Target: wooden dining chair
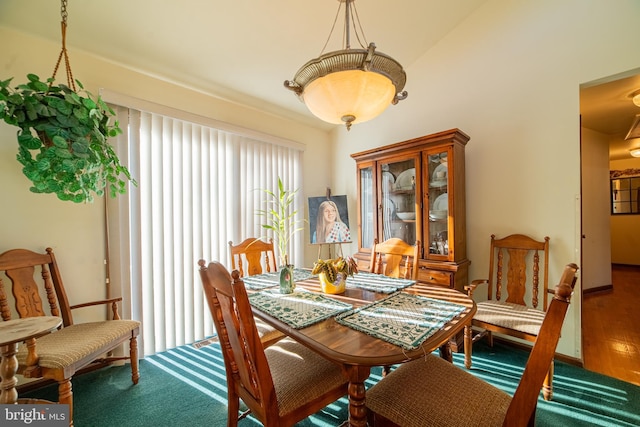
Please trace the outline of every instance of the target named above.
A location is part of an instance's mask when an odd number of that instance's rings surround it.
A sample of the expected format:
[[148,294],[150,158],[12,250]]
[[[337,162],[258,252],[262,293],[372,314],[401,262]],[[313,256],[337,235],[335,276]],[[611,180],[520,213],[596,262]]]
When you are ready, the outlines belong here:
[[[494,235],[491,236],[489,273],[488,279],[475,280],[465,288],[472,299],[475,291],[481,285],[487,286],[487,296],[485,301],[477,302],[477,311],[471,324],[465,328],[464,350],[465,354],[465,366],[469,369],[472,363],[472,347],[473,343],[486,336],[491,347],[493,343],[493,332],[506,335],[533,342],[535,341],[544,318],[547,304],[549,250],[549,236],[540,241],[522,234],[514,234],[498,239]],[[553,363],[551,363],[543,389],[544,398],[549,401],[552,396]]]
[[[410,245],[398,238],[391,238],[379,244],[376,238],[374,240],[371,255],[370,272],[384,275],[389,277],[402,278],[417,280],[418,274],[418,259],[420,251],[420,242],[416,241],[415,245]],[[391,366],[383,366],[382,375],[385,376],[390,372]]]
[[228,393],[228,417],[227,426],[238,426],[239,398],[243,401],[252,413],[265,427],[276,426],[291,426],[328,405],[346,394],[348,382],[340,367],[291,339],[284,339],[266,349],[261,345],[245,286],[237,270],[231,274],[218,262],[207,263],[201,259],[198,263],[205,296],[219,337],[225,365]]
[[[265,271],[268,273],[277,271],[275,255],[274,244],[272,239],[265,241],[258,238],[251,237],[246,239],[236,246],[232,241],[228,241],[231,260],[231,270],[238,270],[241,277],[251,276],[261,274]],[[263,345],[266,347],[285,337],[283,333],[259,319],[260,318],[254,318]]]
[[376,238],[372,247],[370,261],[370,272],[392,277],[417,280],[418,274],[418,261],[420,250],[420,242],[418,241],[413,245],[408,244],[399,238],[391,238],[379,244]]
[[528,426],[533,427],[535,422],[535,412],[540,391],[550,363],[553,359],[575,282],[578,268],[575,264],[567,264],[557,287],[513,398],[503,391],[447,361],[431,354],[425,357],[401,365],[366,392],[366,404],[368,411],[369,425],[374,427],[389,426],[416,427],[428,427],[507,426],[511,427]]
[[267,241],[257,238],[250,237],[235,246],[232,241],[228,241],[231,259],[231,270],[239,270],[241,277],[262,274],[264,271],[269,272],[273,272],[277,271],[274,245],[272,238]]
[[[40,378],[57,381],[58,385],[58,403],[69,405],[70,425],[73,425],[73,406],[72,377],[81,369],[94,365],[98,366],[124,359],[130,361],[132,382],[137,385],[139,378],[137,340],[140,329],[140,321],[120,319],[117,303],[123,298],[116,298],[74,305],[70,305],[59,268],[52,249],[47,247],[45,254],[23,249],[13,249],[0,254],[0,269],[12,282],[11,293],[15,299],[14,304],[16,312],[20,318],[50,315],[62,317],[62,327],[57,331],[28,342],[26,346],[21,346],[16,356],[19,364],[17,372],[27,378]],[[111,319],[84,323],[75,323],[72,314],[72,310],[105,304],[111,309]],[[11,302],[0,275],[0,311],[3,322],[12,318]],[[126,343],[129,347],[129,355],[124,357],[111,356],[111,352]]]

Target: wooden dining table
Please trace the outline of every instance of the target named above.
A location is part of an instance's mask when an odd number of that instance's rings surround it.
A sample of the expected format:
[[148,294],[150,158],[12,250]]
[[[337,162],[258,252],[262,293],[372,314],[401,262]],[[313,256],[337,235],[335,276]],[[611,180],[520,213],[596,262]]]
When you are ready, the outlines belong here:
[[[349,379],[348,396],[348,420],[342,425],[357,426],[367,426],[367,417],[365,403],[366,392],[365,381],[369,378],[372,367],[393,365],[420,358],[439,348],[441,356],[451,361],[451,351],[448,343],[451,338],[462,331],[465,325],[469,324],[476,311],[476,304],[467,295],[452,289],[417,283],[402,290],[404,292],[454,303],[464,306],[462,313],[450,320],[434,333],[426,338],[418,348],[409,350],[337,322],[334,317],[297,329],[271,315],[253,306],[254,315],[326,358],[340,364]],[[343,294],[325,295],[333,299],[351,304],[354,308],[361,307],[389,296],[389,294],[348,286]],[[317,277],[296,282],[296,288],[321,293],[321,287]]]
[[27,317],[4,321],[0,321],[0,352],[2,357],[0,363],[0,404],[15,404],[18,400],[18,394],[16,388],[17,381],[16,374],[18,367],[18,361],[16,357],[18,350],[18,343],[29,341],[49,333],[58,328],[62,323],[62,318],[54,316],[38,316],[36,317]]

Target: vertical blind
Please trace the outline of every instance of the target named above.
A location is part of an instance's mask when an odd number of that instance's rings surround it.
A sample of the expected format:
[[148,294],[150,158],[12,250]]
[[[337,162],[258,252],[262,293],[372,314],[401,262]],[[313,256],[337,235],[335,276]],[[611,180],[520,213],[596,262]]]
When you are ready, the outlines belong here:
[[[115,107],[123,133],[114,144],[122,162],[126,164],[139,186],[130,188],[127,194],[108,201],[108,217],[110,256],[110,275],[115,289],[120,288],[125,302],[124,314],[143,321],[140,348],[147,355],[199,340],[214,333],[212,320],[204,298],[197,265],[199,259],[219,261],[230,268],[228,241],[238,242],[248,237],[272,237],[261,226],[261,219],[255,212],[266,207],[267,197],[263,189],[277,191],[277,181],[279,176],[286,187],[293,190],[302,187],[302,150],[269,142],[158,114],[121,107]],[[294,263],[302,263],[302,238],[298,232],[291,245],[290,254]],[[301,216],[304,209],[300,191],[294,206]]]

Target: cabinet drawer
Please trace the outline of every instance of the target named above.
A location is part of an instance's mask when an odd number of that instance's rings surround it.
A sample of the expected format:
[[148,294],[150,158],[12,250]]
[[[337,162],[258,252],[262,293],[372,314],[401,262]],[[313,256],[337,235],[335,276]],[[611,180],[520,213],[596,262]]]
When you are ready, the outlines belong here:
[[452,273],[444,271],[428,269],[421,266],[418,271],[418,281],[425,283],[431,284],[440,285],[451,287],[452,283]]

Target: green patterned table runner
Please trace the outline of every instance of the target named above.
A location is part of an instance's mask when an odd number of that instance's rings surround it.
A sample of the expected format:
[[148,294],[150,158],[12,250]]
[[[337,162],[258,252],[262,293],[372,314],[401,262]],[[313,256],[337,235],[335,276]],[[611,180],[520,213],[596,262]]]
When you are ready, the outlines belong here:
[[266,290],[249,295],[249,299],[252,306],[286,323],[290,326],[296,329],[300,329],[351,309],[352,305],[332,299],[324,295],[302,290],[289,294],[282,294],[275,290]]
[[[242,277],[243,280],[247,289],[254,290],[260,290],[270,288],[279,285],[280,272],[271,272],[257,275]],[[294,268],[294,282],[308,279],[313,277],[310,270]]]
[[379,274],[364,272],[359,272],[347,278],[346,282],[347,286],[352,286],[376,292],[387,293],[392,293],[403,289],[416,283],[416,281],[407,279],[395,278],[390,277]]
[[410,294],[402,292],[398,292],[378,301],[342,314],[336,317],[337,322],[409,350],[416,349],[429,337],[439,330],[448,322],[464,311],[466,307],[462,305],[440,300]]

